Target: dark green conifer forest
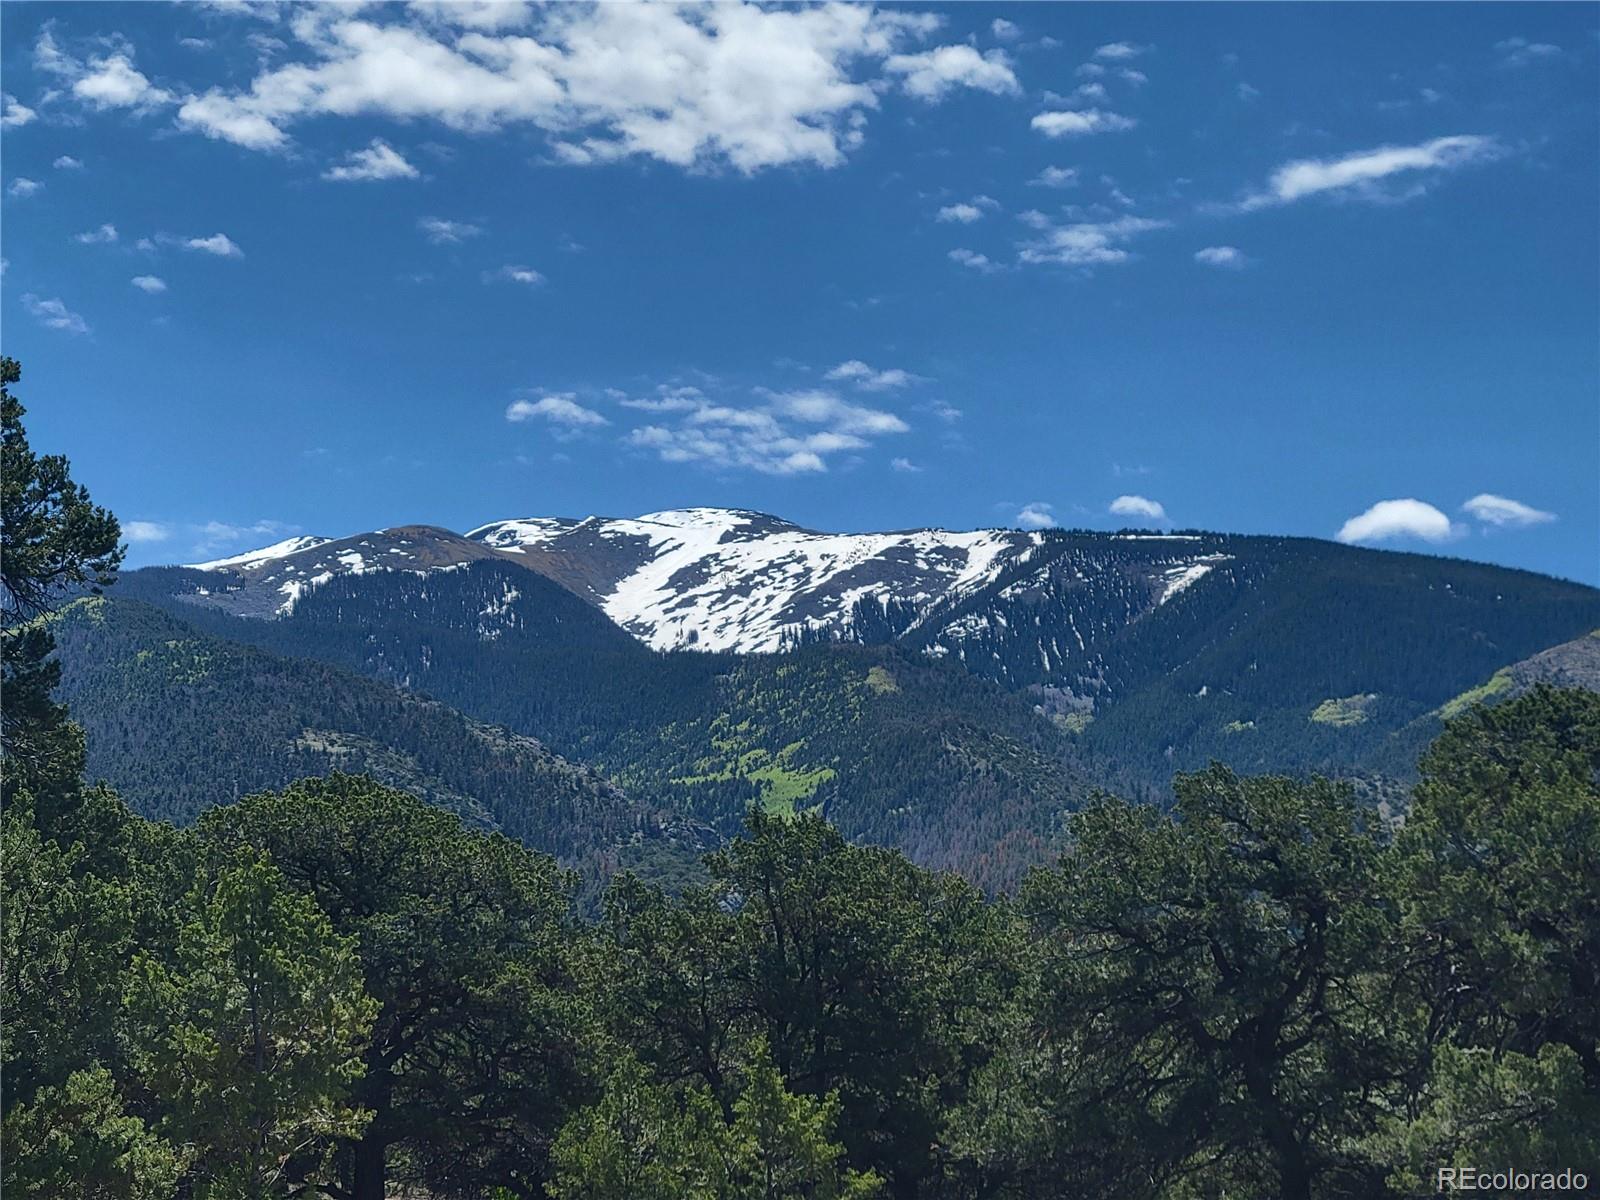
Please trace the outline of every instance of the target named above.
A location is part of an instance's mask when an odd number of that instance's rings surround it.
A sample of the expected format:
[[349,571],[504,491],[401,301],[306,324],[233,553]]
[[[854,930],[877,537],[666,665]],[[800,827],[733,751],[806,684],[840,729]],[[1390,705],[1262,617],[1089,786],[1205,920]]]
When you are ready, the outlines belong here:
[[[622,870],[593,904],[579,904],[579,876],[479,818],[362,774],[329,773],[213,806],[184,828],[134,815],[111,789],[85,782],[85,737],[56,696],[50,611],[110,582],[120,559],[117,521],[72,481],[65,458],[33,455],[10,359],[3,363],[4,762],[1,1191],[7,1199],[206,1200],[444,1198],[595,1200],[1022,1200],[1028,1198],[1379,1200],[1432,1193],[1439,1166],[1582,1171],[1600,1185],[1600,693],[1546,687],[1451,718],[1423,757],[1404,823],[1391,822],[1344,784],[1207,769],[1177,775],[1171,810],[1101,795],[1070,816],[1058,859],[993,897],[959,875],[917,867],[903,852],[854,842],[821,815],[750,810],[742,831],[706,855],[699,880],[669,892]],[[547,824],[511,832],[569,837],[587,817],[627,825],[630,810],[604,788],[583,792],[529,751],[517,786],[562,789]],[[444,754],[440,771],[462,781],[471,771]]]

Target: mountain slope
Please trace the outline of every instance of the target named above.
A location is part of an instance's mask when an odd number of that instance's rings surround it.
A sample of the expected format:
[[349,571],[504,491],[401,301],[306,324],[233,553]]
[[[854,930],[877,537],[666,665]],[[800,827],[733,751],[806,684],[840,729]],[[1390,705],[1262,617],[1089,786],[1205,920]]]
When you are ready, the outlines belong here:
[[[502,720],[480,690],[509,694],[550,673],[639,669],[627,646],[770,651],[844,642],[899,646],[916,657],[943,660],[1019,694],[1075,737],[1084,754],[1117,764],[1117,780],[1164,787],[1172,772],[1219,759],[1243,769],[1364,773],[1394,759],[1386,739],[1498,668],[1600,625],[1600,592],[1572,583],[1465,561],[1357,548],[1309,539],[1225,535],[926,530],[881,534],[824,535],[745,510],[687,509],[630,520],[542,518],[493,523],[463,536],[421,526],[275,548],[187,572],[130,574],[124,585],[236,614],[275,617],[265,643],[435,691],[466,711]],[[590,724],[659,724],[677,701],[646,686],[629,695],[541,684],[519,702],[518,718],[540,733],[572,724],[555,705],[578,705]],[[619,655],[622,667],[547,660],[505,671],[511,644]],[[439,690],[453,663],[391,649],[419,635],[436,640],[446,626],[459,638],[453,653],[472,673]],[[377,633],[332,618],[337,609],[366,614],[375,605],[386,613]],[[708,667],[672,666],[692,691]],[[442,581],[455,575],[479,580],[471,596]],[[500,653],[485,655],[475,643],[497,639]]]
[[[241,618],[190,602],[209,576],[184,570],[130,573],[118,584],[130,596],[146,596],[214,636],[324,662],[411,687],[474,716],[536,737],[559,753],[605,770],[648,806],[730,835],[751,802],[782,810],[820,808],[849,836],[903,847],[924,863],[962,868],[991,886],[1009,885],[1029,866],[1050,857],[1058,817],[1090,792],[1069,738],[1024,700],[953,665],[882,646],[816,645],[781,655],[738,656],[695,652],[655,653],[610,623],[597,609],[546,579],[501,561],[484,561],[426,577],[394,571],[332,581],[306,594],[283,620]],[[481,614],[513,591],[489,625]]]
[[438,702],[325,665],[279,656],[217,638],[150,606],[126,599],[86,598],[69,605],[53,622],[64,675],[60,695],[87,733],[90,777],[107,779],[143,815],[186,823],[208,806],[331,770],[362,771],[453,811],[478,827],[496,829],[575,864],[632,839],[661,835],[659,816],[592,771],[573,766],[530,738],[472,720]]

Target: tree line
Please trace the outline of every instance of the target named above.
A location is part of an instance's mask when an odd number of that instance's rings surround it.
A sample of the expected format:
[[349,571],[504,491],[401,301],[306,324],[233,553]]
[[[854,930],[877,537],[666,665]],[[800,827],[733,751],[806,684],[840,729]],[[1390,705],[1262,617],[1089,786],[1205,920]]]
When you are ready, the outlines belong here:
[[575,915],[572,878],[550,858],[360,775],[310,779],[209,810],[188,830],[134,817],[111,790],[84,782],[84,737],[56,699],[45,612],[66,589],[103,585],[118,563],[116,520],[71,482],[64,460],[33,457],[10,388],[4,394],[4,764],[0,1188],[9,1196],[220,1200],[300,1196],[371,1200],[397,1194],[571,1200],[1114,1197],[1400,1197],[1431,1189],[1439,1166],[1600,1169],[1600,695],[1544,688],[1451,721],[1424,758],[1406,823],[1394,829],[1339,784],[1206,771],[1178,776],[1172,813],[1104,796],[1072,817],[1063,855],[1011,895],[990,900],[962,877],[919,868],[898,851],[852,843],[822,817],[750,814],[743,832],[706,857],[707,882],[674,896],[622,873],[607,890],[597,922]]

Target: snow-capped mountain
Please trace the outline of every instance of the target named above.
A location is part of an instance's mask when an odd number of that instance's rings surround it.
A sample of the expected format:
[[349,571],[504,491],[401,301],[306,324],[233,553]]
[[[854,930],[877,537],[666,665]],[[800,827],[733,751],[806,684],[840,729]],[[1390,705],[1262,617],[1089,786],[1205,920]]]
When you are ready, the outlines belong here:
[[960,532],[926,529],[890,533],[836,534],[812,532],[768,515],[740,510],[696,508],[654,513],[627,520],[588,518],[577,522],[543,518],[497,522],[468,532],[467,537],[522,560],[527,566],[593,599],[611,619],[653,648],[751,652],[777,651],[799,633],[847,634],[862,601],[891,601],[923,611],[972,591],[1040,544],[1040,534],[995,530]]
[[739,509],[689,508],[623,519],[534,517],[494,522],[460,535],[431,526],[407,526],[337,539],[306,537],[192,567],[209,575],[187,598],[246,616],[288,617],[304,595],[336,578],[397,571],[423,575],[488,560],[535,572],[590,602],[621,628],[651,648],[763,653],[814,641],[907,642],[934,656],[948,655],[1015,685],[1080,681],[1098,672],[1099,646],[1137,618],[1194,589],[1230,558],[1218,537],[1188,535],[1106,535],[1006,530],[951,531],[938,529],[846,534],[811,531],[770,515]]
[[494,551],[442,528],[427,526],[404,526],[336,539],[316,536],[294,537],[260,549],[217,560],[188,565],[188,569],[209,572],[219,577],[216,586],[202,586],[193,598],[243,616],[267,617],[288,615],[302,596],[338,576],[366,574],[379,571],[405,571],[424,574],[474,561],[499,557]]

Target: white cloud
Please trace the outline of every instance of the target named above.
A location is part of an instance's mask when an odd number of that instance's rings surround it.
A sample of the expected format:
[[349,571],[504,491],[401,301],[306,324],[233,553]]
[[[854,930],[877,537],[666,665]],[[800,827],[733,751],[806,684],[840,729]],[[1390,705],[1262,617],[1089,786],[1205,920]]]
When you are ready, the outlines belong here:
[[919,473],[924,469],[905,457],[894,457],[890,464],[892,470],[903,473]]
[[1103,44],[1094,51],[1094,57],[1101,60],[1122,61],[1136,57],[1148,51],[1150,47],[1142,46],[1124,41]]
[[892,413],[845,402],[831,392],[811,390],[785,393],[762,393],[769,397],[772,412],[809,424],[825,424],[831,429],[847,435],[877,435],[907,432],[909,428],[901,418]]
[[1065,188],[1075,186],[1079,183],[1079,171],[1075,168],[1065,168],[1054,166],[1047,166],[1033,179],[1029,181],[1030,186],[1037,186],[1053,188]]
[[1126,68],[1118,71],[1118,76],[1126,82],[1135,86],[1141,86],[1148,82],[1148,76],[1140,71]]
[[30,197],[43,189],[44,185],[37,181],[24,177],[19,177],[14,179],[7,189],[9,194],[15,197],[22,198]]
[[1247,210],[1296,201],[1308,196],[1352,188],[1369,188],[1392,175],[1409,172],[1450,170],[1499,156],[1501,150],[1494,138],[1477,135],[1457,135],[1439,138],[1414,146],[1386,146],[1333,159],[1292,161],[1274,170],[1266,191],[1247,198],[1239,207]]
[[1335,536],[1338,541],[1346,544],[1386,540],[1398,537],[1408,537],[1436,543],[1451,540],[1458,532],[1445,514],[1432,505],[1414,498],[1381,501],[1344,523]]
[[883,64],[887,72],[901,77],[904,88],[909,94],[926,101],[938,101],[955,88],[966,87],[1001,95],[1015,95],[1021,90],[1008,58],[1002,51],[994,50],[983,53],[968,45],[958,44],[939,47],[925,52],[890,56]]
[[88,333],[89,329],[83,318],[78,314],[69,310],[60,299],[42,299],[28,292],[21,297],[22,304],[29,313],[47,327],[76,335]]
[[485,272],[484,277],[485,282],[506,281],[531,286],[536,286],[544,282],[544,277],[540,272],[525,266],[508,264],[493,272]]
[[1194,258],[1196,262],[1209,266],[1230,269],[1240,269],[1247,264],[1246,256],[1237,248],[1230,245],[1207,246],[1195,253]]
[[998,208],[998,203],[988,196],[976,196],[969,202],[960,202],[940,208],[935,216],[938,222],[969,224],[981,220],[986,210]]
[[0,128],[13,128],[25,125],[36,119],[37,115],[36,111],[20,103],[10,93],[0,93]]
[[1525,67],[1541,61],[1547,61],[1562,57],[1564,53],[1560,47],[1553,44],[1534,42],[1520,36],[1506,39],[1495,44],[1494,49],[1501,54],[1500,64],[1505,67],[1518,68]]
[[324,172],[323,178],[332,181],[378,181],[402,178],[413,179],[418,177],[419,171],[397,151],[381,139],[375,138],[368,147],[350,152],[343,163]]
[[170,103],[174,98],[171,93],[156,86],[133,66],[130,58],[121,53],[104,58],[91,58],[86,69],[71,85],[73,95],[97,109],[125,108],[146,109]]
[[435,217],[425,217],[418,220],[418,227],[432,243],[439,244],[453,244],[482,234],[483,230],[475,224],[447,220]]
[[175,98],[170,92],[155,85],[133,65],[131,51],[123,44],[109,54],[92,56],[85,62],[61,50],[48,27],[40,33],[34,48],[34,61],[36,68],[63,79],[74,97],[96,110],[123,108],[145,110],[171,103]]
[[1159,522],[1167,521],[1167,515],[1163,505],[1158,502],[1139,495],[1127,494],[1116,497],[1108,507],[1109,514]]
[[1002,269],[1001,265],[993,261],[987,256],[967,248],[957,248],[949,251],[947,257],[958,264],[981,273],[993,273]]
[[824,378],[831,381],[849,381],[862,390],[879,391],[902,387],[918,381],[920,377],[898,368],[876,370],[861,360],[849,360],[838,365],[826,373]]
[[1024,505],[1016,515],[1014,519],[1018,526],[1025,529],[1035,530],[1056,527],[1059,523],[1053,512],[1053,505],[1036,501]]
[[532,6],[522,0],[411,0],[407,7],[412,12],[427,19],[472,29],[491,30],[525,27],[532,18]]
[[1021,29],[1017,24],[1002,18],[996,18],[990,23],[991,34],[997,39],[1004,41],[1013,41],[1021,36]]
[[619,403],[624,407],[645,411],[663,413],[677,413],[693,411],[709,404],[701,389],[690,386],[675,386],[663,384],[657,387],[655,396],[640,398],[627,398],[623,395],[619,396]]
[[130,281],[132,285],[149,294],[157,294],[167,291],[167,283],[159,277],[151,275],[140,275],[133,277]]
[[814,390],[780,393],[757,389],[764,402],[753,406],[718,402],[693,389],[659,389],[655,399],[623,402],[626,406],[677,416],[676,425],[650,424],[631,430],[625,444],[648,451],[664,462],[699,464],[719,469],[747,469],[775,476],[826,472],[831,455],[868,449],[876,438],[906,432],[909,427],[895,414],[846,402],[830,391]]
[[585,165],[640,155],[688,168],[727,165],[746,173],[786,164],[838,165],[862,140],[866,115],[880,105],[879,68],[913,95],[931,102],[957,87],[1005,93],[1019,86],[1003,56],[960,45],[909,53],[908,45],[934,32],[939,17],[835,2],[800,8],[739,4],[556,5],[528,10],[432,5],[404,11],[327,5],[297,9],[290,23],[301,60],[265,69],[244,89],[217,88],[184,99],[177,115],[180,126],[262,151],[282,148],[294,123],[320,115],[430,120],[458,130],[489,131],[524,123],[549,133],[556,160]]
[[1110,265],[1128,261],[1133,256],[1124,244],[1141,233],[1166,227],[1167,222],[1131,216],[1126,216],[1111,221],[1074,223],[1060,226],[1042,226],[1043,237],[1023,244],[1020,253],[1021,260],[1029,263],[1080,266]]
[[172,529],[163,523],[138,520],[121,521],[121,532],[127,541],[134,544],[154,543],[168,540],[172,535]]
[[1521,528],[1533,525],[1551,522],[1557,519],[1554,513],[1537,509],[1515,500],[1489,493],[1481,493],[1469,499],[1462,505],[1462,509],[1484,524],[1502,528]]
[[1250,102],[1259,98],[1261,94],[1260,89],[1243,80],[1236,85],[1236,94],[1239,100],[1246,102]]
[[74,240],[82,244],[110,244],[118,241],[118,232],[114,225],[106,223],[94,230],[88,231],[75,235]]
[[547,394],[534,402],[526,399],[517,400],[507,407],[505,415],[508,421],[521,422],[537,418],[571,430],[600,427],[611,423],[604,415],[577,402],[572,393]]
[[62,170],[73,170],[82,169],[83,165],[81,161],[69,155],[61,155],[54,160],[52,165],[55,169]]
[[1051,138],[1070,137],[1131,130],[1138,124],[1136,120],[1113,112],[1097,109],[1042,112],[1034,116],[1030,124],[1032,128]]
[[940,420],[947,423],[954,423],[962,418],[963,414],[961,409],[941,400],[934,400],[921,407],[922,411],[927,411]]
[[243,257],[243,251],[224,233],[218,233],[207,237],[192,237],[182,241],[185,248],[221,257]]

